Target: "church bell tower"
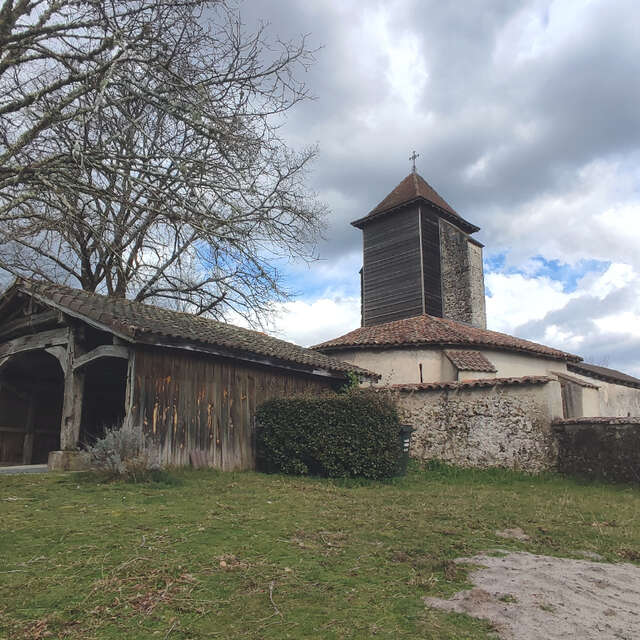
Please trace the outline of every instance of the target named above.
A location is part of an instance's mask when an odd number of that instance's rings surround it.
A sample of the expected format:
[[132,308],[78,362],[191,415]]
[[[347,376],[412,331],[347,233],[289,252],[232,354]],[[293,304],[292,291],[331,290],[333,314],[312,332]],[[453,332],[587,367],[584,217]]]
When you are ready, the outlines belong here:
[[486,329],[486,319],[482,251],[483,245],[471,236],[480,228],[464,220],[416,171],[414,163],[414,170],[366,216],[350,223],[363,231],[363,267],[361,272],[362,326],[369,326],[424,314],[447,318]]

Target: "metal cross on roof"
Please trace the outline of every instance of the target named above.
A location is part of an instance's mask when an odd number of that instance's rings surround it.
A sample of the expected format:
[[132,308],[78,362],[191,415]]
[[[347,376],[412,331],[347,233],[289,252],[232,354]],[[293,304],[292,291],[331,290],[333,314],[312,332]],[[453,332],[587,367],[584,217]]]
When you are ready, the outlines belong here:
[[416,171],[416,165],[415,161],[420,155],[419,153],[418,155],[414,149],[412,154],[409,158],[412,162],[412,170],[414,174]]

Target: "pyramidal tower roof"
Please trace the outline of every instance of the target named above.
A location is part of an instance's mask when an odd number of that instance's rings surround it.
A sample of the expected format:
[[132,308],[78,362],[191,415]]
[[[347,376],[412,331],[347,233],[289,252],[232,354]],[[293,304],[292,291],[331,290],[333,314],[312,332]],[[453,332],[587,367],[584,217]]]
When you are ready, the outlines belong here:
[[436,208],[441,216],[467,233],[473,233],[480,228],[465,220],[448,204],[423,177],[414,171],[406,177],[366,216],[352,222],[353,226],[360,228],[372,220],[393,210],[415,202],[424,201]]

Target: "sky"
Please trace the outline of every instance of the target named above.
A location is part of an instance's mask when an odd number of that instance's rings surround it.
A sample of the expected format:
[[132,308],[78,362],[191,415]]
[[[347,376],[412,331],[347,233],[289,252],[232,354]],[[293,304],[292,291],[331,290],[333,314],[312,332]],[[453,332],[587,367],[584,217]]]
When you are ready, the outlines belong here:
[[330,209],[317,263],[285,265],[286,280],[297,296],[281,306],[271,328],[274,334],[306,346],[343,334],[360,325],[359,276],[362,246],[361,232],[348,223],[366,214],[411,171],[411,151],[418,152],[417,170],[461,216],[482,228],[476,236],[484,245],[488,327],[579,354],[590,362],[640,375],[640,37],[640,8],[635,0],[466,0],[462,3],[418,0],[313,0],[245,0],[239,7],[248,30],[260,20],[267,22],[269,35],[287,40],[306,33],[310,46],[318,48],[315,65],[303,76],[316,99],[297,106],[289,115],[282,132],[294,149],[318,144],[319,153],[307,182]]

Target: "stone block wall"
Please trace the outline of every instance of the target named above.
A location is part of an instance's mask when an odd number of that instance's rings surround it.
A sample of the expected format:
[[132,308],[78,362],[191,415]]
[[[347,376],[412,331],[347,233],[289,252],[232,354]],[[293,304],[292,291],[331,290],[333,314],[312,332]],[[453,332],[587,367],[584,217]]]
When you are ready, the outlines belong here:
[[414,427],[410,455],[421,460],[437,459],[453,464],[470,467],[484,467],[499,466],[535,472],[555,467],[557,451],[551,423],[563,415],[559,382],[548,378],[514,379],[450,383],[444,388],[406,388],[396,390],[403,420]]
[[467,249],[469,264],[469,284],[471,301],[472,317],[471,324],[476,327],[482,328],[486,328],[486,303],[483,264],[483,246],[469,239],[467,243]]
[[486,321],[484,287],[484,281],[482,263],[482,246],[470,241],[468,235],[445,221],[440,219],[440,249],[443,316],[461,322],[467,323],[477,327],[486,328]]
[[553,427],[558,445],[558,470],[565,473],[583,475],[615,481],[640,483],[640,418],[595,418],[591,417],[555,421]]

